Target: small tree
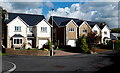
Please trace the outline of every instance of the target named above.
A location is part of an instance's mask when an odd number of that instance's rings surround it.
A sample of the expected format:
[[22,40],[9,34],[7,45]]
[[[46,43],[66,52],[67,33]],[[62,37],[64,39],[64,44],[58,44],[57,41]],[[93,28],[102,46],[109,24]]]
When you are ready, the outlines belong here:
[[115,43],[115,48],[116,50],[120,50],[120,40],[116,40]]
[[83,53],[87,53],[88,50],[89,52],[88,44],[86,42],[86,36],[82,36],[80,43],[81,43],[80,46],[80,48],[85,52]]
[[50,40],[48,40],[49,51],[50,50],[52,50],[52,44]]
[[90,32],[89,34],[88,32],[87,41],[87,42],[89,46],[87,46],[91,49],[97,45],[100,41],[101,37],[99,34],[97,37],[96,33],[92,32]]

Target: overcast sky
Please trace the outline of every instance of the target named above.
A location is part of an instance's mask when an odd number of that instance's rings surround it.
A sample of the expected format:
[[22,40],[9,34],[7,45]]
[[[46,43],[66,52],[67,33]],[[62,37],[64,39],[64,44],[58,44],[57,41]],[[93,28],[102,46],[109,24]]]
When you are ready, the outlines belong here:
[[[60,16],[69,17],[83,19],[83,20],[98,21],[106,22],[110,27],[111,28],[117,28],[118,26],[118,2],[0,2],[0,6],[1,6],[9,12],[21,13],[36,14],[44,15],[48,20],[50,18],[48,17],[52,15],[56,16]],[[51,11],[52,8],[54,8],[54,12]]]

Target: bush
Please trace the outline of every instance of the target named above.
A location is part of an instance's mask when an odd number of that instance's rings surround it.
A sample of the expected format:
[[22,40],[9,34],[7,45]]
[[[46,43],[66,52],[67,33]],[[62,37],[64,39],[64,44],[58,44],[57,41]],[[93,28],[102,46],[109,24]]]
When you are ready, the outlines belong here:
[[48,49],[44,49],[44,51],[48,51]]
[[115,43],[115,48],[116,50],[120,50],[120,40],[116,40]]
[[81,41],[80,48],[84,51],[82,52],[87,53],[89,51],[88,44],[86,42],[86,36],[84,36],[82,37],[80,43]]
[[52,44],[50,40],[48,40],[49,50],[52,50]]

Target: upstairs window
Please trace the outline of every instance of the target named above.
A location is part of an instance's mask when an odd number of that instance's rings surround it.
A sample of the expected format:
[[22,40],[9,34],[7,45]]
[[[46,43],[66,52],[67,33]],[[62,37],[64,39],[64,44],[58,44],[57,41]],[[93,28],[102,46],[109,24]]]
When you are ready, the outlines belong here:
[[107,33],[108,32],[104,31],[104,34],[107,35]]
[[85,29],[84,28],[83,33],[87,33],[87,30]]
[[71,32],[74,32],[74,28],[69,28],[70,33]]
[[32,27],[29,27],[29,32],[32,32]]
[[94,33],[97,34],[98,33],[97,30],[94,30]]
[[15,26],[15,31],[19,31],[20,33],[21,29],[21,26]]
[[47,27],[41,27],[41,32],[47,32]]

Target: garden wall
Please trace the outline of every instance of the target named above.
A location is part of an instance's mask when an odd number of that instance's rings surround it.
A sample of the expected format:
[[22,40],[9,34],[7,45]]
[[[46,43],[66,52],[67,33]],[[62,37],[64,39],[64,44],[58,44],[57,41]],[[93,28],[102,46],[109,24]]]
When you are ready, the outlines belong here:
[[10,55],[24,55],[37,56],[50,56],[50,52],[49,51],[39,50],[15,50],[11,48],[6,48],[5,52]]

